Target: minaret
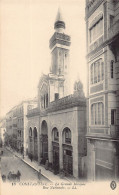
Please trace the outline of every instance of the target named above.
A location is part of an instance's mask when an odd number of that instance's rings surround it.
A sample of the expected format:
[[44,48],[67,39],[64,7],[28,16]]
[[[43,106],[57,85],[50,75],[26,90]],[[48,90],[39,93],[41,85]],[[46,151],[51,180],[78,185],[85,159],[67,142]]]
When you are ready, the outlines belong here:
[[61,11],[59,8],[58,11],[55,23],[54,22],[54,27],[55,31],[53,35],[50,40],[50,46],[49,44],[51,51],[51,61],[50,76],[56,78],[54,79],[53,79],[55,83],[55,93],[59,94],[59,98],[66,96],[70,94],[69,73],[69,48],[71,43],[70,40],[70,36],[65,34],[65,23],[62,16]]
[[61,10],[59,7],[56,19],[54,26],[54,29],[57,31],[55,32],[64,33],[65,26],[65,22],[63,21],[62,12],[61,14]]

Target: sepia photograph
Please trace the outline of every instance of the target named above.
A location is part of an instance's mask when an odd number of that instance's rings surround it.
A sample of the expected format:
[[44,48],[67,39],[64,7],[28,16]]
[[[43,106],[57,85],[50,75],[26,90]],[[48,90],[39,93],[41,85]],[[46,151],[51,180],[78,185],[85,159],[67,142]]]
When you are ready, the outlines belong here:
[[119,0],[1,0],[0,3],[0,195],[15,195],[19,194],[26,195],[45,195],[50,194],[54,195],[63,193],[67,195],[91,195],[98,194],[119,195]]

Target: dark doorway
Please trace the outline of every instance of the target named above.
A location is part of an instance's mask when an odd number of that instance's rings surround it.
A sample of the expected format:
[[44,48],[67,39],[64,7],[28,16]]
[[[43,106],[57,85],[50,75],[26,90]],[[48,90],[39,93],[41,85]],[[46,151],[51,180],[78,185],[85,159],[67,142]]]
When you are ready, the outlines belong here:
[[64,170],[67,175],[73,175],[73,164],[72,151],[70,150],[64,149],[63,152],[63,166]]
[[52,138],[53,142],[52,140],[53,154],[53,166],[54,174],[58,174],[59,172],[59,133],[57,128],[55,126],[52,131]]
[[29,152],[28,150],[29,155],[32,154],[33,154],[33,141],[32,128],[30,126],[29,133]]
[[34,152],[33,156],[34,154],[34,159],[37,160],[38,160],[38,147],[37,134],[37,128],[35,127],[33,132],[34,140]]
[[47,159],[48,161],[48,129],[46,121],[45,120],[42,122],[41,129],[41,164],[45,164],[46,162]]
[[53,166],[54,174],[58,174],[59,172],[59,146],[53,146]]

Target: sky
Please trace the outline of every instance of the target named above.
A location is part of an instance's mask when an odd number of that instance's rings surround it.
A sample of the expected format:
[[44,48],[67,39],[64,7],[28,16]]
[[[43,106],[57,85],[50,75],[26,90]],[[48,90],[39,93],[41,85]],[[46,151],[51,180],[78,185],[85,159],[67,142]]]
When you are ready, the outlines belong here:
[[86,95],[87,76],[86,57],[86,52],[85,11],[85,0],[19,0],[1,0],[0,4],[0,84],[0,117],[4,116],[10,109],[21,102],[22,100],[37,97],[38,85],[39,80],[42,73],[46,74],[49,72],[51,61],[51,57],[49,45],[49,41],[54,32],[54,25],[59,5],[66,25],[65,33],[71,36],[70,57],[70,70],[71,88],[73,88],[73,84],[79,77],[83,84],[85,93]]

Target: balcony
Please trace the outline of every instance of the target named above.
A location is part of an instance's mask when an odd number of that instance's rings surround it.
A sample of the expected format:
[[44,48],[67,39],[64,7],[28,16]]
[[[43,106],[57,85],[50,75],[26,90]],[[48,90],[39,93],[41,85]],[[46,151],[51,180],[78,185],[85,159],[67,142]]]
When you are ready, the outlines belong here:
[[119,20],[118,20],[108,29],[108,33],[109,39],[110,39],[114,37],[119,34]]
[[50,50],[56,43],[60,43],[67,46],[70,46],[71,42],[70,41],[70,36],[68,36],[68,35],[56,32],[55,32],[53,36],[51,37],[50,42]]
[[60,39],[70,42],[71,39],[69,35],[64,34],[56,32],[55,32],[53,36],[52,36],[50,40],[50,44],[56,39]]
[[110,128],[110,135],[112,138],[116,138],[119,139],[119,125],[111,125]]

